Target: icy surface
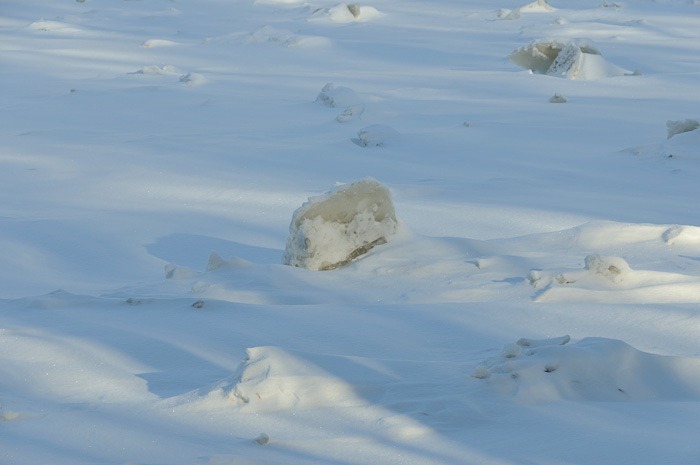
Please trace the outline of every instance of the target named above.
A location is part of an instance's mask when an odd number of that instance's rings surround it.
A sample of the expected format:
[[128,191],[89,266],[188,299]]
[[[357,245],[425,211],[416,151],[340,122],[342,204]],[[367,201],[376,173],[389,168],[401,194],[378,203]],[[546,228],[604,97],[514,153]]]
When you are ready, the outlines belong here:
[[[700,6],[697,1],[504,0],[368,1],[313,0],[196,1],[173,0],[40,2],[9,0],[0,2],[0,316],[0,463],[16,465],[271,465],[602,465],[700,464],[700,286],[699,151]],[[307,260],[306,238],[322,239],[328,264],[340,263],[381,236],[388,240],[329,273],[282,264],[292,219],[294,258]],[[335,193],[367,177],[372,201],[346,209],[319,209],[318,194],[336,185]],[[393,208],[372,208],[390,191]],[[349,224],[364,233],[348,241]]]

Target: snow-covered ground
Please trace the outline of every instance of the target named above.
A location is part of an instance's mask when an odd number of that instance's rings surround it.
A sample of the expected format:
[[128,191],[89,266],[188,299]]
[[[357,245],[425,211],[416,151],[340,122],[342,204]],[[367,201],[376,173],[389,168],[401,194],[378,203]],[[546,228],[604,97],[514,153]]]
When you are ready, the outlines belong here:
[[[0,4],[0,283],[0,464],[209,464],[218,465],[491,464],[508,465],[691,464],[700,462],[700,86],[700,4],[697,0],[549,1],[372,0],[347,4],[331,0],[117,0],[5,1]],[[294,213],[311,197],[371,176],[391,191],[395,210],[388,239],[339,270],[315,271],[282,264]]]

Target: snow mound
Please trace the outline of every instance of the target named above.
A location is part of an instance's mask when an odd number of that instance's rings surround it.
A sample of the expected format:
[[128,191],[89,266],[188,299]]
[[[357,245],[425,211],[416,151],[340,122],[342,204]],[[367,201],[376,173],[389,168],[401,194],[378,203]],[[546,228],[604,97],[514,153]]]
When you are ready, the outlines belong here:
[[489,388],[502,394],[512,396],[522,402],[547,402],[563,400],[586,401],[665,401],[700,400],[700,358],[664,356],[641,351],[620,340],[601,338],[586,338],[573,345],[567,345],[568,337],[536,341],[524,339],[505,347],[499,356],[486,361],[474,371],[474,377],[483,380]]
[[566,103],[567,101],[567,99],[565,97],[558,93],[556,93],[551,97],[548,99],[549,103]]
[[683,225],[675,225],[668,228],[662,235],[664,242],[670,245],[683,245],[700,246],[700,227]]
[[363,103],[358,105],[353,105],[346,107],[344,111],[335,118],[338,123],[345,123],[360,117],[364,111],[364,107]]
[[161,66],[157,65],[149,65],[143,67],[136,71],[135,71],[128,74],[137,74],[157,76],[166,75],[170,75],[178,72],[174,66],[168,65]]
[[334,83],[327,83],[322,89],[315,101],[329,107],[333,108],[340,107],[349,107],[362,105],[362,100],[358,93],[352,89],[347,87],[341,86],[336,87]]
[[325,47],[331,43],[330,39],[319,36],[309,36],[297,34],[287,30],[275,28],[267,25],[255,31],[250,34],[246,40],[250,43],[268,43],[281,46],[287,48]]
[[566,272],[551,275],[547,275],[535,270],[531,271],[527,278],[536,289],[545,286],[550,286],[554,283],[565,285],[576,284],[580,285],[583,283],[593,287],[602,286],[606,284],[619,284],[623,281],[630,271],[630,267],[623,258],[611,256],[591,255],[587,255],[584,260],[585,264],[584,270],[580,271]]
[[320,18],[335,23],[339,23],[362,22],[372,20],[384,15],[374,7],[362,5],[355,3],[341,3],[333,7],[326,9],[320,9],[315,11],[313,17]]
[[[660,143],[653,144],[628,148],[621,151],[639,157],[650,157],[662,159],[668,162],[678,162],[684,160],[698,160],[698,152],[697,148],[700,144],[700,130],[696,130],[700,125],[700,121],[692,119],[678,121],[668,121],[666,125],[668,133],[667,139]],[[696,162],[680,166],[683,166],[687,169],[697,170]],[[680,167],[678,164],[674,163],[674,168]]]
[[515,20],[520,19],[520,13],[519,9],[512,10],[503,8],[496,11],[496,20]]
[[632,74],[631,72],[615,65],[608,63],[602,56],[596,45],[588,39],[546,39],[535,41],[526,46],[521,47],[515,50],[509,55],[509,59],[515,64],[530,70],[536,73],[576,80],[590,80],[608,77]]
[[537,290],[533,297],[536,302],[575,302],[584,299],[592,302],[621,303],[682,302],[700,302],[700,280],[697,276],[666,272],[646,270],[632,270],[623,258],[613,256],[589,255],[585,258],[585,266],[583,270],[574,271],[548,272],[537,270],[531,270],[526,280]]
[[375,124],[363,128],[358,131],[358,138],[353,140],[354,143],[362,147],[382,147],[387,143],[397,139],[399,135],[398,131],[387,125]]
[[207,79],[203,75],[196,73],[186,73],[188,74],[181,75],[179,81],[184,84],[188,87],[197,87],[206,83]]
[[[318,355],[307,353],[299,353],[272,346],[246,348],[246,359],[234,375],[206,388],[202,388],[170,400],[168,402],[185,406],[188,410],[218,410],[222,408],[234,408],[244,413],[263,413],[294,409],[299,410],[326,407],[354,407],[368,404],[368,400],[360,396],[362,385],[357,386],[329,372],[324,366],[331,365],[347,368],[351,374],[359,370],[351,362],[343,357]],[[371,380],[372,374],[366,373],[368,384],[375,384],[377,380]],[[358,383],[362,384],[363,376],[360,372]]]
[[152,48],[167,47],[179,45],[179,43],[170,40],[162,39],[148,39],[142,43],[142,47],[147,48]]
[[537,0],[533,2],[523,6],[518,9],[519,11],[524,12],[530,13],[551,12],[557,10],[551,6],[546,0]]
[[498,20],[515,20],[520,19],[522,13],[546,13],[556,11],[546,0],[536,0],[536,1],[513,10],[503,8],[498,10],[496,16]]
[[397,220],[389,189],[372,178],[367,178],[348,185],[344,185],[335,189],[324,195],[311,198],[294,212],[284,255],[284,264],[315,270],[332,270],[343,266],[372,249],[376,245],[384,244],[397,231]]
[[46,32],[50,32],[64,34],[76,34],[84,32],[70,24],[59,21],[41,20],[35,21],[28,25],[27,29],[34,31]]

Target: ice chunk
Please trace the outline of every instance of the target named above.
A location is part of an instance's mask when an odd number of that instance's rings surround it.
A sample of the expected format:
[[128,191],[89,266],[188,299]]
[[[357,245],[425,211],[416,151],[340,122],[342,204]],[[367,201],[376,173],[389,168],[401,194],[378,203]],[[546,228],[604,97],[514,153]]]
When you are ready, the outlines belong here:
[[585,257],[585,269],[590,271],[596,274],[610,279],[616,282],[620,280],[622,274],[628,272],[630,268],[627,262],[622,257],[608,256],[596,255],[589,255]]
[[677,121],[669,120],[666,124],[668,132],[667,138],[669,139],[675,135],[683,133],[692,131],[700,127],[700,121],[693,119],[684,119],[686,120]]
[[520,66],[531,70],[536,73],[572,79],[585,80],[596,79],[613,76],[627,75],[632,73],[624,69],[609,63],[604,60],[595,44],[587,39],[568,40],[564,39],[547,39],[533,42],[526,46],[518,48],[509,55],[509,59],[514,63]]
[[315,270],[332,270],[343,266],[372,249],[373,247],[387,242],[389,237],[396,233],[397,221],[390,191],[375,179],[367,178],[348,185],[343,185],[324,195],[311,198],[294,212],[284,255],[284,264]]

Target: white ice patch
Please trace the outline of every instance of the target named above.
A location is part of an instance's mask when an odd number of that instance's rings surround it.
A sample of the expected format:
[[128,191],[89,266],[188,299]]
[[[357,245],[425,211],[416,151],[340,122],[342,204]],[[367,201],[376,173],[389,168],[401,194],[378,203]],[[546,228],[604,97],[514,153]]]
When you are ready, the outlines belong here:
[[570,338],[566,337],[537,341],[522,339],[512,346],[519,346],[522,350],[515,353],[509,348],[504,355],[487,360],[473,372],[473,376],[483,381],[488,388],[505,395],[512,396],[522,402],[549,402],[562,400],[585,401],[659,401],[700,400],[700,358],[663,356],[640,351],[619,340],[600,338],[586,338],[573,345],[566,345]]
[[315,270],[328,270],[338,268],[366,253],[375,246],[387,242],[397,229],[397,221],[390,192],[387,188],[372,178],[367,178],[352,184],[341,186],[324,195],[311,198],[294,212],[290,227],[290,234],[287,241],[284,257],[284,264]]
[[578,39],[574,40],[562,39],[547,39],[535,41],[528,45],[517,49],[510,54],[509,58],[513,63],[530,70],[536,73],[576,80],[590,80],[632,74],[631,72],[607,62],[601,55],[596,45],[588,39]]

